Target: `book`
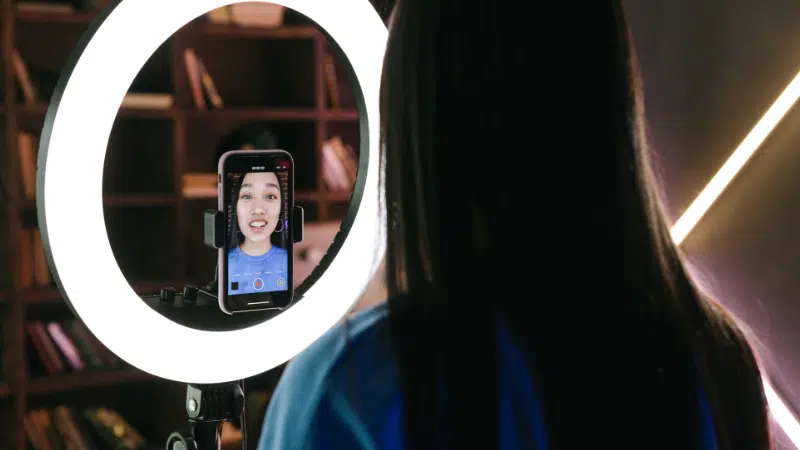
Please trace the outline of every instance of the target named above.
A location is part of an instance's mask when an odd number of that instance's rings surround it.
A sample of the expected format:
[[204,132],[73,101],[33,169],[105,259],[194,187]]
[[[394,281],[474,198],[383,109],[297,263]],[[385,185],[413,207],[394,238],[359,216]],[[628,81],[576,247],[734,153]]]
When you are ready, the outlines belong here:
[[348,184],[353,184],[357,178],[358,158],[351,146],[345,145],[340,137],[334,136],[327,141],[336,156],[341,163],[347,175],[346,179]]
[[92,438],[91,432],[84,426],[81,420],[77,420],[71,408],[69,408],[63,405],[59,405],[50,412],[54,425],[67,449],[96,450],[97,446]]
[[121,361],[95,338],[82,322],[76,319],[69,319],[60,321],[53,321],[33,320],[26,322],[25,328],[34,351],[28,353],[31,358],[29,371],[33,377],[47,376],[65,373],[74,373],[85,372],[89,370],[105,370],[118,368],[122,366]]
[[326,89],[328,96],[329,108],[334,109],[354,108],[356,103],[354,93],[353,85],[350,81],[350,77],[347,71],[344,70],[342,62],[347,63],[346,59],[337,58],[336,54],[328,48],[325,52],[323,58],[323,72],[325,80]]
[[338,78],[336,72],[336,68],[333,55],[329,52],[325,52],[324,57],[324,73],[327,90],[329,95],[330,107],[333,109],[337,109],[341,108],[340,93],[339,94]]
[[72,449],[67,449],[58,432],[55,428],[50,413],[46,410],[36,410],[31,412],[30,412],[28,416],[33,424],[33,429],[37,432],[38,436],[37,441],[43,445],[46,450],[70,450]]
[[78,353],[84,357],[89,366],[97,368],[103,367],[105,364],[99,353],[93,346],[90,338],[84,334],[85,329],[79,321],[75,319],[66,321],[63,325],[63,329],[73,343],[77,347]]
[[277,4],[256,2],[245,2],[229,5],[230,22],[241,27],[255,27],[269,29],[273,29],[282,26],[285,12],[285,7]]
[[174,101],[172,94],[162,93],[143,93],[129,92],[124,98],[121,106],[124,108],[139,109],[155,109],[162,110],[172,108]]
[[24,419],[26,436],[34,450],[98,450],[102,449],[141,450],[152,447],[142,436],[137,429],[132,426],[118,413],[113,409],[102,407],[80,408],[61,404],[53,408],[42,408],[30,410]]
[[206,14],[206,18],[209,23],[224,24],[231,24],[230,6],[224,6],[215,9],[211,11]]
[[19,281],[20,287],[24,289],[30,288],[35,284],[34,273],[34,261],[33,230],[22,228],[18,230],[18,246],[17,265],[19,272]]
[[207,108],[207,99],[214,108],[223,108],[224,104],[221,96],[218,91],[214,82],[202,59],[193,48],[188,48],[184,50],[184,65],[192,92],[193,101],[198,109],[203,110]]
[[198,73],[206,94],[208,97],[211,103],[215,108],[220,109],[224,107],[223,100],[217,89],[212,77],[206,67],[201,58],[197,57],[196,59],[197,73]]
[[69,337],[64,332],[59,323],[55,322],[49,322],[45,325],[49,335],[60,351],[60,352],[73,370],[78,371],[82,370],[85,366],[84,362],[75,345]]
[[84,415],[106,442],[113,443],[116,448],[124,448],[130,450],[140,449],[146,445],[146,441],[137,430],[128,424],[119,413],[111,409],[101,407],[85,410]]
[[24,198],[31,200],[35,199],[36,193],[36,179],[38,148],[38,139],[31,134],[26,132],[20,132],[17,137],[20,168],[20,176]]
[[32,230],[33,241],[32,246],[34,252],[33,256],[34,268],[33,266],[35,286],[42,288],[49,287],[52,283],[52,279],[51,275],[44,251],[40,230],[37,228]]
[[205,97],[201,77],[201,72],[199,63],[199,59],[193,48],[186,48],[184,51],[184,62],[192,93],[193,99],[196,107],[201,110],[205,110],[206,106]]
[[332,137],[323,144],[322,152],[323,166],[323,179],[329,191],[334,192],[352,192],[357,175],[358,159],[351,147],[344,145],[340,137]]
[[[38,355],[38,361],[44,368],[47,375],[53,375],[61,373],[66,370],[66,365],[62,359],[53,342],[45,330],[44,325],[41,321],[30,321],[24,325],[30,341],[33,345]],[[36,368],[32,367],[30,372],[37,373]]]
[[13,71],[23,93],[25,104],[30,106],[38,104],[38,94],[37,89],[31,80],[30,74],[26,64],[16,48],[12,52],[12,61]]
[[24,289],[35,287],[42,288],[46,288],[52,286],[52,277],[44,250],[39,228],[29,229],[22,228],[18,230],[18,252],[16,260],[19,268],[19,279],[20,286]]
[[218,174],[214,173],[185,173],[182,178],[183,184],[182,191],[185,198],[216,198],[218,195]]

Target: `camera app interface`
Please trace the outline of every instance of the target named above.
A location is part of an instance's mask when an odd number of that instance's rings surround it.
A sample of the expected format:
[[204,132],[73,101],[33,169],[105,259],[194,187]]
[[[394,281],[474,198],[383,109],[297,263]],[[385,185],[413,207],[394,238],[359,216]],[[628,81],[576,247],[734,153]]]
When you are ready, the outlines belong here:
[[286,168],[279,163],[262,171],[256,171],[244,173],[228,173],[228,185],[231,191],[227,214],[228,221],[227,258],[227,279],[229,295],[249,294],[287,290],[289,281],[288,260],[289,223],[288,218],[288,174]]

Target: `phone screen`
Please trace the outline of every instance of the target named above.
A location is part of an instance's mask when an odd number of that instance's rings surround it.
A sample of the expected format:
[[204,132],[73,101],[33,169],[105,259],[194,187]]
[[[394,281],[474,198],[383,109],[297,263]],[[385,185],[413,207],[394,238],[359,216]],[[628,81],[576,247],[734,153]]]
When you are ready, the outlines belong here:
[[281,154],[266,154],[254,152],[250,154],[231,155],[224,160],[223,207],[227,222],[223,273],[228,309],[234,311],[285,306],[291,300],[292,280],[292,229],[293,187],[291,159]]

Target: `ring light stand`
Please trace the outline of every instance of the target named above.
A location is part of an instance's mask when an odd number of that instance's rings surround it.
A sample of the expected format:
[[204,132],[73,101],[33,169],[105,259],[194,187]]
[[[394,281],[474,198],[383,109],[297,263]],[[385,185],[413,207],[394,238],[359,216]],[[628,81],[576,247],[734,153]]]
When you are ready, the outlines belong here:
[[[232,382],[212,384],[188,384],[185,405],[189,423],[188,430],[173,432],[167,439],[166,450],[220,450],[222,445],[222,427],[224,422],[238,420],[241,425],[242,443],[242,450],[247,450],[247,437],[244,404],[244,379]],[[152,307],[162,311],[172,309],[176,310],[181,308],[192,309],[208,307],[218,308],[218,266],[214,274],[214,280],[206,286],[199,288],[188,285],[184,287],[182,294],[177,294],[174,288],[169,287],[163,288],[158,296],[142,296],[142,299]],[[204,217],[204,241],[205,245],[216,250],[223,248],[225,227],[222,212],[214,210],[206,210]],[[303,241],[304,209],[298,205],[293,207],[293,243],[299,243]],[[272,308],[276,313],[286,308]],[[244,313],[237,316],[247,316],[253,313]]]
[[220,450],[222,446],[222,429],[224,421],[239,420],[241,424],[242,442],[242,450],[247,450],[247,441],[246,424],[244,410],[244,395],[243,380],[215,385],[187,385],[186,409],[190,425],[188,431],[178,431],[171,434],[167,441],[166,450]]

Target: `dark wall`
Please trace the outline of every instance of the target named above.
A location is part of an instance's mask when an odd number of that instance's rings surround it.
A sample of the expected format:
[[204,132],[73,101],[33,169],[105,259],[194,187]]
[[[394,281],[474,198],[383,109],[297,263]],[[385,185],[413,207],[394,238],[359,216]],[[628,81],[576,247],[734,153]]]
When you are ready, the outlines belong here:
[[[643,72],[651,138],[659,156],[669,215],[674,222],[680,216],[796,74],[800,66],[800,2],[788,0],[708,0],[630,1],[626,5]],[[800,110],[793,108],[683,244],[702,284],[749,325],[757,339],[756,343],[777,388],[796,411],[800,411],[800,391],[792,388],[800,378],[800,228]]]

